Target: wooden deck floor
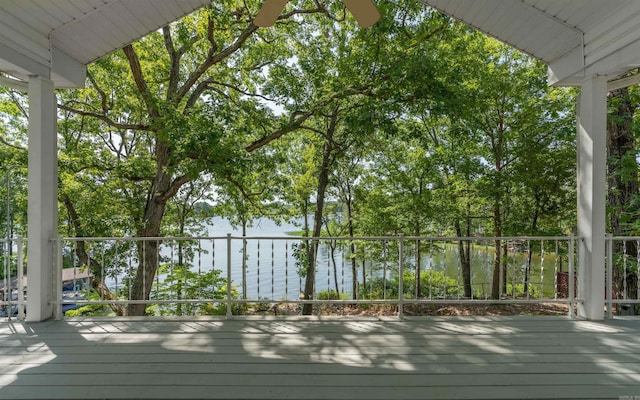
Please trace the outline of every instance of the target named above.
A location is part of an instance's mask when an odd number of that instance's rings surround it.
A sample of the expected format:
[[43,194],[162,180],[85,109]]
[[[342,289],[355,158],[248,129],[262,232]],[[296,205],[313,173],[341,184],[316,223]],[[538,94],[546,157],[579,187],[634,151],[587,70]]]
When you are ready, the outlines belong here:
[[0,321],[0,399],[81,398],[118,399],[125,398],[306,399],[544,399],[627,399],[640,398],[640,319],[619,319],[601,322],[577,321],[559,317],[469,318],[447,317],[403,320],[325,319],[77,319],[30,324]]

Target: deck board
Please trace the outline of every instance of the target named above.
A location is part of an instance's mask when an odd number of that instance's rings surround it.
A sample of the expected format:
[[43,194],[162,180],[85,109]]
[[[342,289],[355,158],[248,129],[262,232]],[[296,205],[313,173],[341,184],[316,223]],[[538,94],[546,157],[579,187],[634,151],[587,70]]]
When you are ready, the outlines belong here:
[[293,399],[618,399],[622,396],[640,396],[640,318],[626,318],[604,321],[580,321],[559,317],[485,317],[439,318],[390,319],[272,318],[227,320],[200,318],[73,319],[30,324],[0,321],[0,399],[146,398]]

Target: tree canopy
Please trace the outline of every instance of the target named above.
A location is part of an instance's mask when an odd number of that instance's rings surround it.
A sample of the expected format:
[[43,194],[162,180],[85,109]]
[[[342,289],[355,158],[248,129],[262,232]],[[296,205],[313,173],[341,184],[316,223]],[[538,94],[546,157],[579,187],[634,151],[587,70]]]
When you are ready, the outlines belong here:
[[[307,227],[309,236],[320,236],[331,219],[332,229],[345,235],[509,235],[570,233],[575,225],[575,176],[574,91],[547,87],[544,65],[414,1],[379,1],[383,19],[370,29],[360,29],[340,2],[311,0],[292,1],[273,28],[258,28],[251,22],[262,3],[256,0],[220,0],[90,65],[85,89],[59,91],[60,232],[69,236],[153,236],[199,234],[214,213],[243,226],[260,217],[279,219],[313,215],[313,227]],[[25,166],[26,100],[22,94],[3,88],[0,94],[1,133],[0,158],[3,166]],[[142,261],[132,288],[135,299],[148,299],[156,268],[142,266],[158,265],[156,243],[149,240],[139,250]],[[25,188],[23,184],[13,197],[16,230],[24,230]],[[126,312],[132,315],[144,313],[144,305],[131,305]],[[211,204],[204,213],[198,204]],[[306,296],[314,289],[311,277]],[[340,207],[324,207],[328,201]]]

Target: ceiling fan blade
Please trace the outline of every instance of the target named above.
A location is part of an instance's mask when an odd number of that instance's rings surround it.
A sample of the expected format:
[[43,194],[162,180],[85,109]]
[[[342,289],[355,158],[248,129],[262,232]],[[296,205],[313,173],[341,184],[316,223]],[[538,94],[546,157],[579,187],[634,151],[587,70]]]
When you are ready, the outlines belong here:
[[289,0],[265,0],[264,4],[258,13],[255,17],[253,22],[256,26],[263,27],[268,27],[274,25],[278,17],[284,9],[288,1]]
[[373,0],[342,0],[346,7],[351,13],[362,28],[364,28],[374,25],[381,17],[381,15]]

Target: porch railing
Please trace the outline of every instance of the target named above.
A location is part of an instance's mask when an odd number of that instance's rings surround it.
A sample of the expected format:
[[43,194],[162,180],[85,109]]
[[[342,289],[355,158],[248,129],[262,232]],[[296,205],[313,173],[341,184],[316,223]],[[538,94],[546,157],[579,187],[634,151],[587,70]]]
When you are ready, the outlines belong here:
[[[328,307],[352,307],[358,305],[386,304],[396,307],[398,316],[402,317],[406,307],[430,304],[478,304],[567,303],[572,316],[575,305],[576,241],[575,237],[359,237],[355,238],[335,237],[308,238],[300,237],[239,237],[228,235],[215,237],[107,238],[63,238],[56,240],[57,264],[55,282],[61,282],[63,269],[72,268],[73,276],[57,288],[56,316],[61,318],[63,309],[81,306],[109,306],[116,311],[131,304],[146,304],[148,313],[159,315],[202,315],[219,314],[229,316],[257,311],[297,314],[303,304]],[[310,256],[315,259],[315,285],[306,298],[304,294]],[[132,294],[136,275],[148,292],[148,299],[140,300]]]
[[0,244],[2,251],[2,279],[0,279],[0,317],[25,319],[26,293],[26,286],[24,270],[27,240],[20,237],[13,239],[1,239]]
[[605,289],[607,316],[612,317],[614,313],[619,314],[636,314],[635,308],[640,307],[640,288],[638,284],[638,273],[640,265],[640,237],[616,236],[608,236],[606,240],[606,255],[607,259],[606,266]]

